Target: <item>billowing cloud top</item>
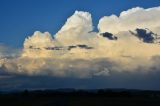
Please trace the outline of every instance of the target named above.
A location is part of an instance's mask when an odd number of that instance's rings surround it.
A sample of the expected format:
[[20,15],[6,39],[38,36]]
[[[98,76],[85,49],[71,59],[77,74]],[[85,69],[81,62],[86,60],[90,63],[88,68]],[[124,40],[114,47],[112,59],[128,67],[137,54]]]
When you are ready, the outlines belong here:
[[108,16],[104,16],[104,17],[100,19],[98,26],[100,32],[106,32],[106,31],[114,33],[114,34],[120,32],[120,31],[124,31],[133,30],[137,28],[148,28],[152,30],[157,33],[160,33],[158,29],[160,28],[160,20],[159,22],[160,16],[160,7],[151,8],[147,9],[139,8],[141,7],[135,7],[137,8],[133,8],[126,11],[121,12],[120,16],[119,17],[115,15]]
[[[159,54],[160,56],[160,20],[160,7],[157,7],[146,9],[138,7],[136,8],[130,9],[121,13],[119,17],[115,15],[107,16],[102,17],[99,22],[98,26],[99,32],[93,32],[93,28],[91,14],[87,12],[77,11],[70,17],[67,20],[63,27],[53,36],[47,32],[42,33],[42,32],[37,31],[31,36],[25,39],[24,43],[24,47],[20,55],[13,58],[9,58],[4,56],[5,53],[0,52],[1,57],[0,61],[0,65],[1,69],[8,72],[20,74],[39,75],[67,76],[87,77],[103,75],[109,75],[115,72],[139,72],[146,73],[152,71],[156,71],[160,69],[158,62],[160,59]],[[0,50],[3,49],[5,48],[0,47]]]
[[66,45],[70,45],[82,43],[86,40],[90,39],[91,37],[91,33],[88,32],[91,32],[93,29],[91,14],[87,12],[77,11],[75,11],[75,12],[72,16],[67,19],[67,21],[57,34],[55,36],[57,40],[61,42],[61,44]]

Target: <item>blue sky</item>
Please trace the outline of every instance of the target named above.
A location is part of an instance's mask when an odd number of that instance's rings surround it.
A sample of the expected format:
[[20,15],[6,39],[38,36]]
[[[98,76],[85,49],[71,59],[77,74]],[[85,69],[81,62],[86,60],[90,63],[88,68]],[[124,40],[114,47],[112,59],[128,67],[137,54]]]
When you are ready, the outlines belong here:
[[120,1],[114,0],[88,0],[84,1],[80,0],[22,0],[0,0],[0,43],[1,43],[15,47],[21,47],[23,46],[23,42],[26,37],[33,34],[33,32],[38,30],[44,32],[44,31],[48,31],[53,35],[60,29],[65,22],[67,18],[73,14],[75,10],[87,11],[91,13],[92,15],[94,25],[96,31],[97,24],[100,18],[106,15],[109,15],[114,14],[119,15],[120,12],[128,9],[131,8],[139,6],[140,7],[146,8],[158,6],[160,5],[160,1],[158,0],[118,0]]
[[[159,22],[160,13],[154,7],[160,6],[160,0],[0,0],[0,73],[0,90],[34,88],[36,89],[41,88],[121,88],[144,89],[160,90],[160,71],[160,47],[159,45],[160,39],[157,38],[160,26]],[[77,16],[77,14],[84,14],[81,12],[74,14],[76,10],[89,12],[92,16],[94,28],[94,31],[97,31],[97,25],[100,19],[105,16],[109,16],[113,14],[118,15],[123,11],[136,7],[141,7],[145,9],[137,10],[142,12],[140,19],[139,16],[139,12],[136,12],[136,16],[129,15],[129,18],[125,19],[126,23],[121,23],[119,30],[115,30],[114,27],[118,23],[111,22],[110,27],[103,24],[111,21],[109,21],[104,19],[101,26],[105,29],[108,28],[105,32],[109,32],[118,38],[117,42],[114,43],[103,36],[102,39],[90,32],[90,24],[91,22],[87,20],[88,16],[87,13],[79,21],[80,25],[79,24],[75,27],[79,30],[83,27],[81,31],[85,30],[86,37],[82,37],[82,41],[87,41],[87,45],[93,49],[95,56],[99,57],[98,59],[93,56],[90,60],[88,55],[82,55],[82,58],[75,60],[74,55],[80,58],[83,52],[71,53],[73,55],[70,55],[70,50],[64,53],[69,57],[65,60],[61,59],[61,53],[54,55],[54,48],[51,55],[46,53],[48,46],[53,47],[53,42],[56,46],[56,39],[58,38],[53,39],[47,33],[35,33],[39,38],[33,36],[29,39],[26,40],[24,49],[14,49],[17,48],[23,48],[23,43],[26,37],[31,36],[35,31],[39,31],[43,32],[47,31],[54,35],[56,34],[65,23],[68,18],[72,15]],[[147,43],[138,38],[135,43],[131,39],[136,36],[129,36],[129,39],[124,39],[119,37],[112,32],[116,31],[129,31],[129,26],[134,30],[130,25],[131,23],[138,28],[142,24],[147,23],[147,28],[153,26],[157,32],[153,33],[148,37],[152,37],[156,36],[156,39],[151,39],[154,41]],[[71,45],[75,44],[75,48],[82,49],[77,44],[80,40],[78,36],[83,35],[75,32],[76,37],[70,35],[74,35],[72,27],[70,33],[65,35],[65,31],[58,35],[60,43],[68,43]],[[96,40],[90,39],[94,42],[88,42],[87,35],[93,35],[95,36]],[[148,12],[144,12],[146,8],[153,8]],[[144,31],[146,37],[147,29],[138,29],[143,31]],[[69,39],[74,38],[69,42],[66,39],[69,34]],[[92,53],[87,48],[87,53]],[[68,48],[68,44],[64,45],[63,46]],[[72,16],[72,20],[77,19]],[[74,23],[69,23],[67,27],[71,24],[76,24]],[[122,39],[122,44],[118,42]],[[62,77],[64,73],[67,77]],[[48,36],[43,37],[40,35],[46,35]],[[76,43],[71,44],[70,43],[77,41]],[[84,23],[82,19],[86,19]],[[65,68],[60,69],[64,65]],[[152,21],[156,19],[158,21]],[[111,29],[111,32],[107,31]],[[86,24],[86,22],[90,23]],[[35,51],[39,50],[39,52]],[[111,61],[116,60],[118,61]]]

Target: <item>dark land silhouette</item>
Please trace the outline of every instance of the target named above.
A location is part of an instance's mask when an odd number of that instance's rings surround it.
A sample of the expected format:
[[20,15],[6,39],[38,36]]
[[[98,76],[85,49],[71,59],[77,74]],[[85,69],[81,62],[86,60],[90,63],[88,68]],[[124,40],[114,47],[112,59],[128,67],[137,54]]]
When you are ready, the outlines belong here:
[[160,91],[142,90],[138,90],[118,89],[98,89],[86,90],[78,89],[80,90],[72,89],[58,89],[54,90],[28,90],[20,91],[4,92],[0,92],[0,106],[160,106]]

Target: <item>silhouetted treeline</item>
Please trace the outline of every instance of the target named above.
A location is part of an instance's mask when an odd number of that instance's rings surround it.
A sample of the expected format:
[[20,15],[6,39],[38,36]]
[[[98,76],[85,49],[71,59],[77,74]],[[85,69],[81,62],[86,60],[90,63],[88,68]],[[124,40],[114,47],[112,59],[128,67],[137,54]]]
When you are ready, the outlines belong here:
[[120,89],[114,90],[108,89],[88,90],[78,89],[80,90],[70,89],[59,89],[55,90],[34,90],[32,91],[26,90],[19,92],[15,92],[7,94],[10,95],[14,95],[29,96],[29,95],[36,96],[97,96],[114,97],[136,97],[155,98],[153,97],[157,98],[160,98],[160,91],[156,91],[144,90],[118,90]]
[[96,89],[91,90],[87,90],[79,89],[80,90],[72,89],[58,89],[56,90],[26,90],[17,92],[0,92],[0,106],[36,106],[34,105],[41,106],[90,106],[88,105],[95,106],[104,106],[108,105],[111,106],[115,105],[119,106],[123,105],[124,106],[160,106],[160,91],[139,90],[135,90],[117,89],[100,89],[96,90]]

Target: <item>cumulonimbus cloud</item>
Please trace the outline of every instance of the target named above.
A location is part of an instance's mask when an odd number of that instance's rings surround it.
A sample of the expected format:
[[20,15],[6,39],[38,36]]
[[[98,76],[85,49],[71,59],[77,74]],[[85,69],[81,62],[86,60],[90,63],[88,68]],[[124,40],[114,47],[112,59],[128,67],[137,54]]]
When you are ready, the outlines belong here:
[[99,22],[98,27],[100,32],[93,32],[92,18],[90,13],[87,12],[77,11],[70,17],[69,17],[64,25],[53,37],[49,32],[43,32],[37,31],[31,36],[25,39],[24,43],[24,47],[21,52],[19,56],[15,56],[14,58],[6,57],[1,53],[0,66],[2,70],[13,73],[33,75],[43,75],[62,76],[66,76],[87,77],[104,75],[107,76],[115,72],[140,72],[146,73],[151,71],[155,71],[159,70],[158,64],[160,53],[160,35],[159,31],[160,25],[160,7],[157,7],[146,9],[145,9],[139,7],[130,9],[121,13],[119,17],[115,15],[102,17]]
[[100,31],[101,32],[110,32],[115,34],[121,31],[135,30],[137,28],[148,28],[157,33],[160,34],[159,30],[160,26],[160,20],[159,22],[160,14],[160,7],[156,7],[147,9],[139,8],[141,7],[135,7],[137,8],[133,8],[126,11],[121,12],[119,17],[115,15],[107,16],[102,17],[99,22],[98,27],[98,28]]

